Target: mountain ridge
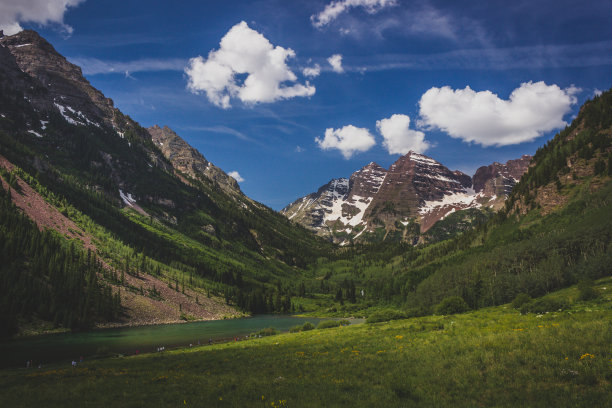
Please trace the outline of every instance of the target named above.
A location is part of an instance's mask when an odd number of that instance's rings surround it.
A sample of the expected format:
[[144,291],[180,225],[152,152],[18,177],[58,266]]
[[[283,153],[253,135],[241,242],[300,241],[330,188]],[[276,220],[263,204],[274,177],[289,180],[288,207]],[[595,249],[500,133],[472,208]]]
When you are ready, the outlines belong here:
[[470,208],[486,207],[497,210],[503,207],[503,201],[528,167],[531,156],[525,155],[518,159],[509,161],[504,164],[498,163],[480,167],[472,178],[459,170],[452,171],[430,157],[412,151],[397,159],[387,170],[372,162],[352,174],[350,178],[333,179],[317,191],[294,201],[279,211],[290,219],[321,235],[342,244],[359,238],[366,232],[376,234],[378,228],[384,229],[383,239],[389,237],[416,242],[438,221],[454,211]]
[[165,156],[172,164],[174,168],[194,178],[206,177],[212,181],[218,183],[227,193],[234,194],[242,194],[237,181],[205,158],[200,152],[191,146],[175,132],[167,126],[161,127],[157,125],[147,128],[152,140]]

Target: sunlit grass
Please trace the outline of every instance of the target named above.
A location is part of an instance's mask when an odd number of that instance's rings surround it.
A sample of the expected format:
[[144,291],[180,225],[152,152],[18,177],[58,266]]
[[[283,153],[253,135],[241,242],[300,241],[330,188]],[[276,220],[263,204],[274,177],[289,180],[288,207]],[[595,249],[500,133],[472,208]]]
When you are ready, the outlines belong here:
[[484,309],[460,315],[434,316],[286,334],[258,339],[153,354],[86,362],[74,368],[67,365],[38,369],[0,371],[0,406],[194,406],[198,407],[225,406],[248,407],[308,406],[315,407],[344,406],[358,407],[391,406],[582,406],[587,407],[604,406],[612,397],[612,279],[606,278],[596,284],[604,296],[591,302],[576,302],[577,289],[571,288],[552,295],[574,301],[571,310],[541,315],[522,315],[508,305]]

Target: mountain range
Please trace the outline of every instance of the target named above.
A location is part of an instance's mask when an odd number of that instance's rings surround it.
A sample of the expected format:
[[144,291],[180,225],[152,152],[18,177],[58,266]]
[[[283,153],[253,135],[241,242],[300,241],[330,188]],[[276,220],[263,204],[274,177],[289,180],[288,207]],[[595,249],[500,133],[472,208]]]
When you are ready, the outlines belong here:
[[451,170],[430,157],[410,151],[386,169],[372,162],[346,178],[334,179],[315,192],[290,204],[279,213],[247,197],[232,178],[165,125],[145,128],[125,114],[84,78],[79,67],[69,62],[37,33],[29,30],[0,38],[0,182],[0,336],[52,327],[73,328],[125,324],[146,324],[221,318],[243,314],[299,311],[342,315],[366,315],[383,305],[412,309],[411,313],[426,314],[447,296],[461,296],[471,308],[508,302],[521,291],[535,297],[587,277],[596,278],[610,272],[610,177],[612,173],[612,91],[586,102],[574,122],[531,156],[480,167],[473,176]]
[[513,187],[527,170],[531,159],[529,154],[502,164],[496,162],[488,166],[480,167],[472,177],[458,171],[452,171],[432,158],[411,151],[392,164],[388,170],[373,162],[355,172],[348,178],[333,179],[317,191],[295,201],[280,211],[287,217],[320,235],[329,238],[342,245],[358,240],[369,241],[391,239],[417,243],[423,240],[424,234],[440,220],[457,211],[473,208],[499,210]]

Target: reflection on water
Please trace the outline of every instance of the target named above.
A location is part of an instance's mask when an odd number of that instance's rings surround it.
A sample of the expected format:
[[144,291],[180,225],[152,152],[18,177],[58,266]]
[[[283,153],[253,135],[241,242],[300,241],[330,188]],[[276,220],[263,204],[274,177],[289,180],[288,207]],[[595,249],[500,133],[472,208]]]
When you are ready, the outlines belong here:
[[283,315],[259,315],[254,317],[247,318],[200,322],[94,330],[90,331],[36,336],[0,343],[0,368],[26,366],[26,361],[32,360],[34,368],[40,363],[45,364],[65,361],[67,365],[73,360],[93,358],[106,354],[131,354],[156,351],[159,346],[168,349],[193,345],[206,344],[210,341],[220,341],[226,339],[241,338],[264,328],[273,327],[280,331],[285,331],[294,326],[309,321],[316,325],[322,318],[302,318]]

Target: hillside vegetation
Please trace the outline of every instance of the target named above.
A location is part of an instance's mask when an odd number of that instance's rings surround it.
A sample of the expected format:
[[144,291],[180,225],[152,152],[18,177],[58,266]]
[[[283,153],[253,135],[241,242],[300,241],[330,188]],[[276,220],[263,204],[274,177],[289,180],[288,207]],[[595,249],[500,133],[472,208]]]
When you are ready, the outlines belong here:
[[[330,244],[291,224],[285,217],[237,192],[231,195],[208,177],[194,178],[174,168],[151,139],[149,132],[117,109],[82,77],[80,69],[71,64],[35,32],[26,30],[14,36],[3,37],[0,47],[0,159],[6,172],[2,177],[6,183],[15,180],[25,183],[81,232],[70,236],[72,241],[58,244],[65,248],[76,247],[75,254],[86,249],[82,237],[87,237],[94,262],[105,264],[104,273],[99,271],[96,285],[102,290],[106,285],[121,296],[121,320],[132,320],[135,305],[127,302],[135,296],[139,297],[138,303],[156,301],[163,303],[167,316],[161,321],[178,321],[179,315],[189,319],[200,317],[182,313],[182,304],[202,310],[202,299],[224,303],[238,312],[290,312],[291,295],[297,287],[295,279],[311,260],[330,251]],[[17,321],[49,319],[28,307],[15,310]],[[19,253],[23,268],[27,271],[34,260],[30,252]],[[51,295],[59,308],[72,307],[68,297]],[[23,299],[8,302],[35,302],[37,292],[25,290]],[[52,320],[61,327],[74,327],[69,318]],[[88,325],[106,320],[93,313],[87,320]],[[173,287],[178,294],[162,294],[159,286]],[[13,275],[3,276],[7,288],[16,283]],[[73,292],[72,297],[85,299],[86,288],[81,284],[81,293]],[[44,79],[49,66],[57,67],[49,79]],[[24,212],[37,219],[36,211],[22,208]],[[39,228],[57,229],[55,225],[39,224]],[[12,323],[3,333],[14,332],[15,327]],[[27,50],[16,45],[23,43],[30,45]]]
[[[311,295],[293,300],[305,310],[324,310],[333,315],[357,314],[366,315],[383,307],[402,308],[410,315],[422,315],[432,313],[437,305],[448,297],[459,296],[473,309],[509,302],[520,293],[539,296],[586,279],[595,279],[609,274],[612,263],[612,182],[612,92],[608,91],[586,103],[573,123],[538,151],[529,170],[512,192],[505,209],[488,220],[452,239],[421,247],[394,244],[361,246],[338,250],[335,259],[321,259],[311,270],[320,279],[304,290]],[[324,297],[316,294],[329,287],[336,288],[335,295]],[[444,234],[444,223],[432,229],[438,234]],[[460,219],[464,216],[459,212],[453,215]]]

